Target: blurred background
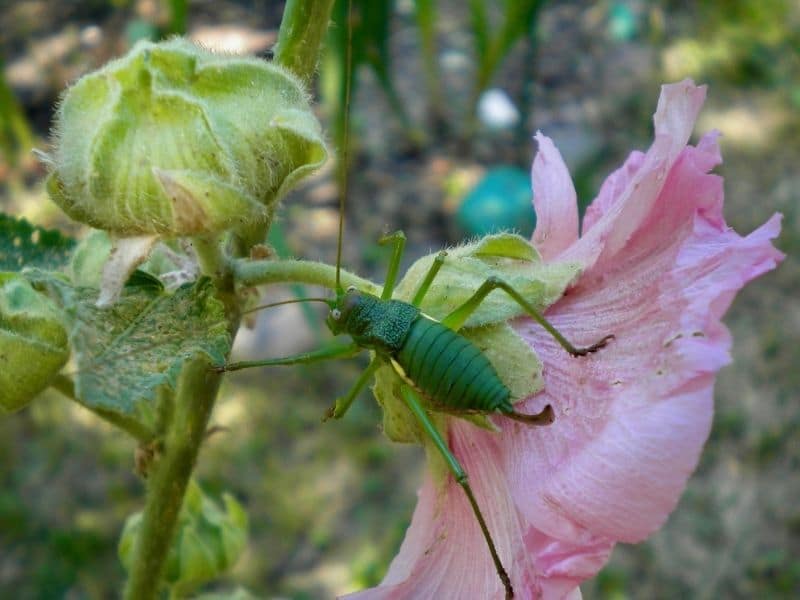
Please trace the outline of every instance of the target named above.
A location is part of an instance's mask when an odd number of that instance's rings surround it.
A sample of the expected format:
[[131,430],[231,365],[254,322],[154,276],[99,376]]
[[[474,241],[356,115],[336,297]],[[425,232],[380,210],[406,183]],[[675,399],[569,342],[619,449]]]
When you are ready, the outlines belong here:
[[[380,282],[388,258],[375,242],[384,232],[402,228],[409,237],[406,266],[418,257],[493,227],[532,231],[528,169],[534,152],[531,136],[538,128],[553,139],[571,169],[583,207],[591,200],[605,176],[633,150],[648,148],[660,83],[691,77],[710,86],[696,132],[721,129],[728,224],[746,234],[779,210],[785,217],[778,245],[790,259],[739,295],[726,320],[734,335],[734,362],[718,377],[715,425],[697,471],[667,526],[643,545],[617,547],[610,564],[582,589],[586,598],[788,598],[800,595],[800,408],[800,323],[798,254],[800,250],[800,4],[796,0],[614,1],[492,1],[354,0],[358,15],[351,38],[355,66],[352,111],[350,196],[347,204],[344,266]],[[366,393],[340,423],[319,423],[336,394],[345,391],[366,364],[356,361],[241,373],[227,378],[212,423],[226,428],[210,438],[199,461],[198,480],[213,495],[229,490],[246,506],[251,522],[248,550],[221,587],[241,585],[266,598],[325,598],[379,582],[408,525],[423,467],[420,449],[390,444],[379,431],[380,412]],[[142,507],[143,487],[133,471],[134,444],[55,393],[45,394],[24,412],[0,420],[0,598],[113,598],[124,576],[115,551],[124,517]],[[90,0],[2,2],[0,8],[0,209],[76,235],[82,234],[46,197],[32,147],[46,148],[50,121],[60,91],[77,77],[125,51],[137,40],[183,33],[210,47],[270,57],[284,3],[267,1]],[[337,209],[335,177],[330,166],[287,198],[269,240],[281,255],[335,261]],[[315,308],[294,306],[265,312],[252,330],[242,330],[235,349],[238,357],[280,355],[316,347],[326,334]],[[342,58],[348,42],[342,7],[338,5],[315,93],[332,146],[342,138]],[[292,288],[267,290],[270,301],[306,292]]]

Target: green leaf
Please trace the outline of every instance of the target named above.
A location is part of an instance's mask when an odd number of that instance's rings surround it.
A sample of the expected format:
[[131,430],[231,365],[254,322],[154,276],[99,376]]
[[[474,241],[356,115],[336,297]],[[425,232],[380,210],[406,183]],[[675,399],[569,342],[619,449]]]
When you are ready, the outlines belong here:
[[231,342],[227,329],[223,306],[214,296],[214,288],[207,278],[169,294],[154,286],[127,286],[116,304],[105,309],[95,306],[98,292],[95,288],[75,287],[48,274],[39,272],[28,275],[33,279],[37,279],[64,308],[68,322],[69,336],[77,367],[75,378],[75,391],[78,398],[90,407],[147,420],[157,410],[156,399],[160,386],[174,387],[184,362],[194,355],[203,354],[214,364],[223,363]]
[[45,229],[41,227],[33,225],[24,219],[20,219],[0,213],[0,271],[19,271],[24,267],[32,267],[46,269],[58,269],[68,263],[71,251],[76,244],[75,240],[65,236],[58,231]]

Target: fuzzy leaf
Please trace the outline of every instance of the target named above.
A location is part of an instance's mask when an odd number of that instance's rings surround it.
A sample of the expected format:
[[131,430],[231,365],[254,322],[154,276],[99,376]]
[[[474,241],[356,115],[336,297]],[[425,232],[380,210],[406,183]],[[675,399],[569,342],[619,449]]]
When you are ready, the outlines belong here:
[[98,291],[93,288],[73,287],[65,282],[42,273],[31,273],[65,309],[68,322],[70,340],[76,363],[75,391],[80,400],[89,406],[129,416],[134,415],[142,417],[152,413],[158,388],[165,385],[174,387],[184,362],[194,355],[204,354],[214,363],[222,363],[231,345],[222,304],[214,298],[211,281],[204,279],[191,286],[183,286],[170,295],[154,286],[126,286],[118,303],[108,308],[98,308],[95,304]]
[[71,251],[76,244],[75,240],[65,236],[56,230],[50,230],[33,225],[24,219],[19,219],[0,213],[0,271],[19,271],[24,267],[33,267],[45,269],[58,269],[67,264]]

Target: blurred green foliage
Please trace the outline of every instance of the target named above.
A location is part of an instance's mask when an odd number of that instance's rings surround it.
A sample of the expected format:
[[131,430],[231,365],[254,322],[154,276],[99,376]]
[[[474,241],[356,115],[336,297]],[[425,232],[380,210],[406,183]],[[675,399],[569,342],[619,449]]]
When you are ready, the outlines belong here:
[[544,4],[545,0],[503,0],[501,24],[492,32],[489,10],[493,4],[482,0],[470,0],[471,24],[475,47],[474,52],[477,62],[477,72],[473,102],[477,102],[477,98],[489,85],[500,64],[517,41],[526,36],[535,34],[538,13]]
[[[721,82],[743,88],[762,88],[777,89],[796,106],[800,108],[800,7],[791,0],[767,0],[756,2],[745,0],[703,0],[692,5],[689,12],[696,26],[695,32],[674,44],[672,59],[681,63],[687,73],[713,84]],[[679,9],[679,4],[666,2],[667,11]]]
[[21,154],[29,152],[33,145],[33,134],[21,107],[5,77],[5,65],[0,55],[0,152],[0,168],[5,161],[11,166],[16,165]]
[[328,114],[333,116],[332,131],[337,148],[342,148],[345,122],[345,101],[347,77],[346,68],[349,52],[351,64],[350,84],[353,97],[358,92],[359,72],[363,65],[370,68],[386,96],[395,115],[401,122],[406,133],[411,132],[411,122],[392,80],[392,65],[389,45],[391,24],[394,4],[393,0],[352,0],[352,20],[348,23],[348,0],[337,0],[334,5],[320,77],[321,96]]
[[[360,67],[366,66],[370,68],[387,99],[394,116],[398,119],[408,146],[415,149],[451,128],[446,122],[448,109],[444,100],[449,91],[443,88],[437,31],[441,24],[438,3],[434,0],[416,0],[413,4],[413,17],[419,42],[418,57],[424,76],[423,85],[427,99],[427,121],[432,127],[421,128],[412,120],[394,82],[393,65],[390,45],[395,9],[394,0],[353,0],[352,28],[347,26],[347,0],[336,0],[321,75],[322,98],[330,115],[334,115],[333,134],[340,148],[344,125],[345,69],[348,47],[351,54],[352,68],[351,86],[353,96],[357,92]],[[474,119],[479,97],[489,86],[502,63],[516,43],[529,36],[532,45],[536,34],[537,17],[546,0],[506,0],[500,4],[483,0],[471,0],[468,4],[475,65],[475,77],[466,115],[450,115],[456,124],[463,121],[467,124],[452,128],[457,135],[474,135]]]

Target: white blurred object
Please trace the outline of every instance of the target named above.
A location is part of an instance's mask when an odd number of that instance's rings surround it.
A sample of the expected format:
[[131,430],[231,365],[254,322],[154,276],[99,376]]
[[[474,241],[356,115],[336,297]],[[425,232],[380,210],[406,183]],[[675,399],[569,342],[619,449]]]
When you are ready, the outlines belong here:
[[255,54],[265,51],[277,41],[277,32],[253,29],[247,27],[231,26],[213,26],[201,27],[191,29],[189,36],[193,41],[209,49],[221,52],[240,55],[245,54]]
[[494,129],[506,129],[518,124],[520,117],[520,113],[509,96],[504,90],[497,88],[493,88],[485,91],[481,96],[478,102],[478,118],[488,127]]

